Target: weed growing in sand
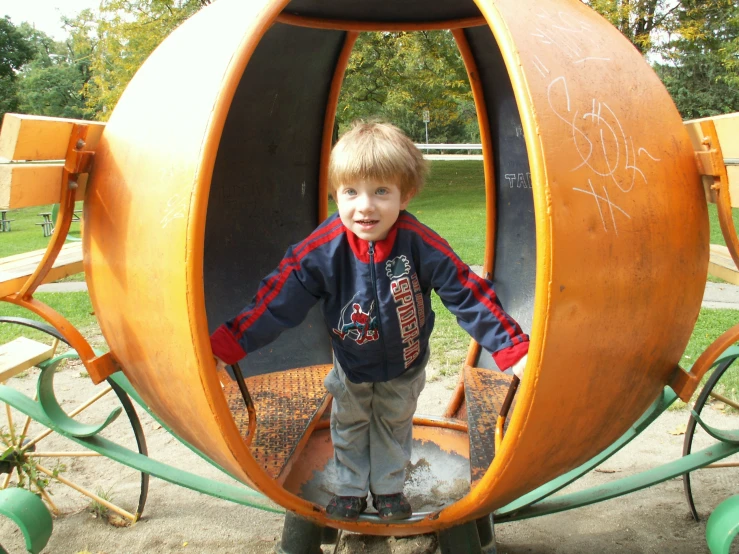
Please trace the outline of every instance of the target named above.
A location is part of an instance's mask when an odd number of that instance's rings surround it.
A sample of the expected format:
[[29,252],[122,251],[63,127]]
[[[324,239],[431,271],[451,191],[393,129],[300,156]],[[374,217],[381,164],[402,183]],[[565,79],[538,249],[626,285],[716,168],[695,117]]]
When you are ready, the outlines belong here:
[[[94,517],[103,519],[108,517],[110,511],[105,504],[97,500],[93,500],[87,509]],[[102,500],[108,503],[112,503],[113,496],[112,489],[106,490],[102,488],[98,487],[94,493]]]
[[10,427],[0,427],[0,446],[3,450],[0,454],[0,474],[16,475],[16,487],[23,488],[48,499],[48,488],[52,480],[62,472],[66,470],[66,466],[58,462],[52,470],[46,470],[39,465],[37,461],[33,459],[32,452],[36,449],[32,446],[28,448],[25,434],[18,432],[14,425]]

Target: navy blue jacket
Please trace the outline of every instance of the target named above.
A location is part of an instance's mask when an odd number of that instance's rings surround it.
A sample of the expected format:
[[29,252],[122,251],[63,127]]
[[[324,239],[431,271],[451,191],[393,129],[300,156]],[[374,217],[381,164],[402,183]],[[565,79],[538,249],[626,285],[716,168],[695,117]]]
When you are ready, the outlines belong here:
[[351,382],[387,381],[398,376],[424,357],[434,324],[430,293],[435,290],[445,305],[457,318],[460,325],[479,343],[493,354],[499,367],[506,369],[528,352],[528,337],[500,305],[491,282],[476,275],[453,251],[446,241],[407,212],[402,212],[386,238],[375,243],[364,241],[345,228],[337,213],[331,216],[303,241],[290,247],[278,267],[264,279],[251,303],[233,319],[217,329],[211,338],[214,354],[227,363],[234,363],[246,355],[270,343],[285,329],[299,325],[314,304],[320,300],[325,323],[330,332],[334,354]]

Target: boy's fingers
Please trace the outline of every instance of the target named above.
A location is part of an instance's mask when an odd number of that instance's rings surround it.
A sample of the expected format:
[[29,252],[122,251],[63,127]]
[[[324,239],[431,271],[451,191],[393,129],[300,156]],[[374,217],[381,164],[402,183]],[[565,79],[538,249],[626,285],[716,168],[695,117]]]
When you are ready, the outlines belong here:
[[523,378],[525,368],[527,360],[527,355],[524,355],[521,359],[512,366],[512,371],[519,379]]

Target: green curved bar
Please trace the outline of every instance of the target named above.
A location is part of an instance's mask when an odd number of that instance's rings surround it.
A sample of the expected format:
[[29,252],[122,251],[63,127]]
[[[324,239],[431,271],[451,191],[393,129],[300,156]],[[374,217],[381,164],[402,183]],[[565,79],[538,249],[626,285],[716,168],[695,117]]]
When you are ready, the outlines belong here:
[[706,527],[706,538],[709,549],[712,554],[728,554],[732,543],[739,532],[739,495],[735,495],[722,502],[713,512],[708,519]]
[[[43,550],[51,537],[53,526],[52,517],[43,502],[39,497],[25,489],[15,488],[0,490],[0,514],[14,521],[24,535],[27,551],[33,554],[37,554]],[[0,554],[7,554],[5,550],[0,546]]]
[[514,515],[519,510],[543,500],[575,481],[601,464],[626,446],[655,420],[677,399],[677,395],[669,387],[665,387],[660,395],[650,407],[632,427],[614,443],[598,455],[577,468],[561,476],[550,481],[494,512],[497,523]]
[[700,451],[696,452],[643,472],[583,490],[550,498],[524,508],[514,513],[496,519],[496,523],[526,519],[569,510],[607,500],[643,489],[690,472],[739,452],[739,444],[731,443],[717,443]]
[[69,438],[82,446],[120,463],[177,485],[218,498],[275,513],[284,513],[284,509],[274,504],[262,494],[245,486],[219,482],[162,463],[99,436],[85,437],[66,435],[64,429],[57,428],[38,403],[22,393],[4,385],[0,385],[0,402],[4,402],[40,423]]
[[[642,416],[624,435],[598,455],[577,468],[547,483],[495,511],[495,515],[498,522],[514,516],[517,511],[541,501],[562,489],[592,470],[627,445],[643,431],[678,398],[670,387],[665,387],[662,393]],[[710,367],[714,368],[726,360],[739,358],[739,347],[731,346],[720,355]],[[716,439],[728,442],[737,442],[732,432],[727,433],[717,430],[713,430],[723,438],[713,435]]]
[[[739,430],[724,431],[719,429],[714,428],[705,423],[695,411],[692,408],[690,411],[693,417],[700,426],[712,437],[723,442],[730,443],[735,443],[739,442]],[[739,346],[731,346],[724,351],[716,360],[710,368],[714,368],[725,361],[739,358]]]
[[739,430],[729,430],[725,431],[712,427],[705,423],[695,411],[691,409],[691,413],[693,417],[702,428],[712,437],[723,442],[730,443],[739,443]]
[[66,435],[82,438],[94,436],[104,429],[120,415],[122,408],[118,407],[111,412],[102,424],[83,424],[69,417],[59,404],[55,396],[53,387],[54,375],[59,363],[63,359],[71,357],[69,353],[50,360],[46,363],[39,365],[41,372],[37,385],[39,403],[42,409],[53,423],[55,429],[63,430]]
[[153,412],[138,394],[126,377],[123,372],[119,371],[110,376],[110,379],[123,389],[126,394],[130,397],[156,421],[169,433],[187,448],[209,464],[238,482],[236,477],[219,465],[199,450],[173,432],[171,428]]

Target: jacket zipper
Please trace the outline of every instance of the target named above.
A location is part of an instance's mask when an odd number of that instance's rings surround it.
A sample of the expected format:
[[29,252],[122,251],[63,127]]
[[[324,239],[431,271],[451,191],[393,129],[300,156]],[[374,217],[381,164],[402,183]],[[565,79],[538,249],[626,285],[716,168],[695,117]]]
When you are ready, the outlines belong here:
[[384,336],[382,329],[380,309],[380,305],[377,290],[377,282],[375,270],[374,253],[375,255],[374,245],[374,241],[369,241],[369,256],[371,281],[375,305],[377,312],[377,324],[382,350],[382,365],[384,381],[388,381],[388,373],[386,357],[386,352],[384,340]]

